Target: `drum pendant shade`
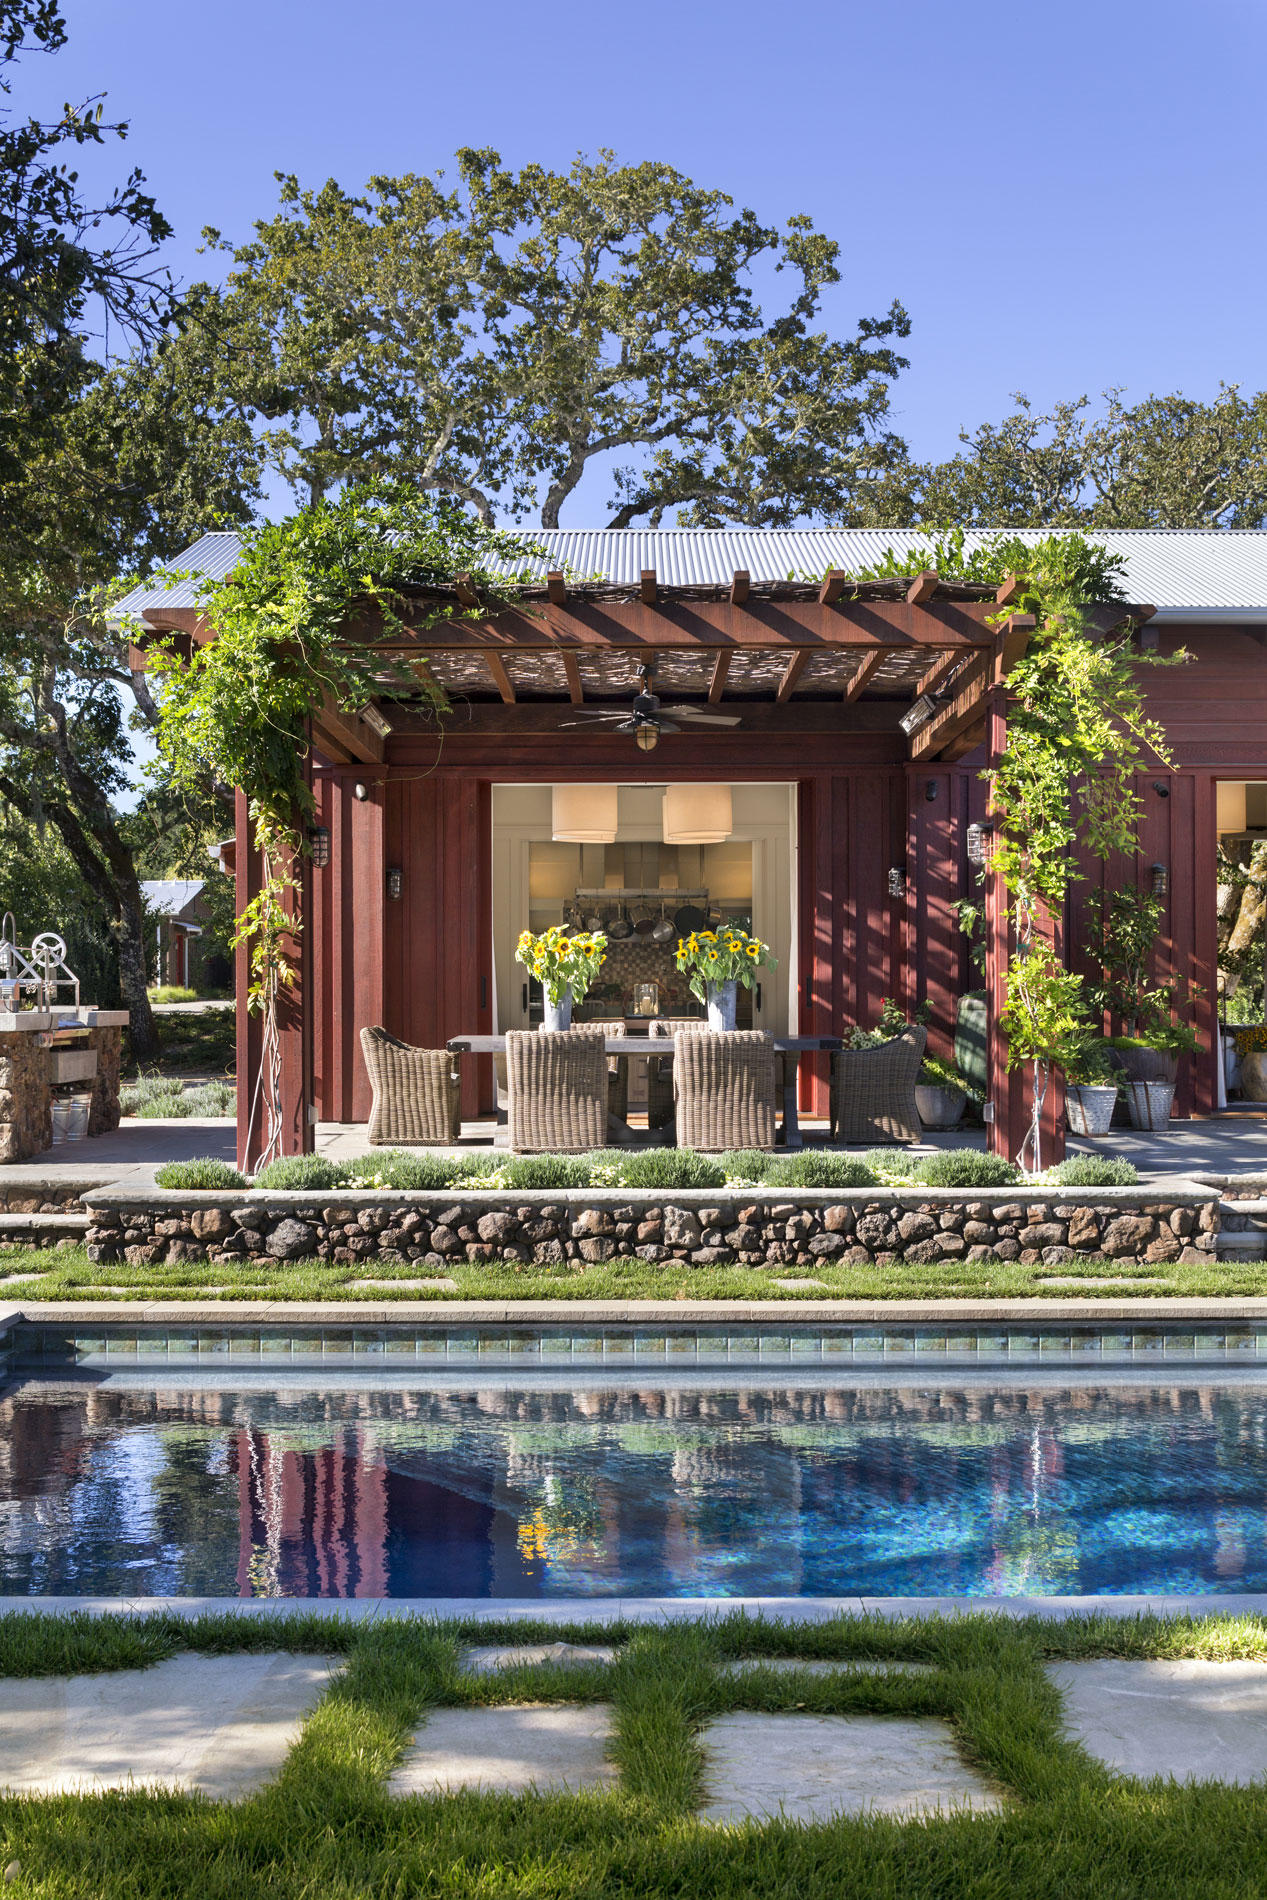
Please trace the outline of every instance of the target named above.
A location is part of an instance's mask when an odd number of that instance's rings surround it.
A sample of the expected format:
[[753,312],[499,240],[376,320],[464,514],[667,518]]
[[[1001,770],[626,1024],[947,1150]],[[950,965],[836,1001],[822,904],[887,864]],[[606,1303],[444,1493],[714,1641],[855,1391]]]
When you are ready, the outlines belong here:
[[731,788],[729,784],[678,784],[669,784],[664,794],[662,808],[662,831],[665,844],[713,844],[723,842],[730,837],[733,827]]
[[616,840],[618,825],[618,787],[613,784],[555,784],[552,788],[552,839],[557,842],[592,843],[610,843]]

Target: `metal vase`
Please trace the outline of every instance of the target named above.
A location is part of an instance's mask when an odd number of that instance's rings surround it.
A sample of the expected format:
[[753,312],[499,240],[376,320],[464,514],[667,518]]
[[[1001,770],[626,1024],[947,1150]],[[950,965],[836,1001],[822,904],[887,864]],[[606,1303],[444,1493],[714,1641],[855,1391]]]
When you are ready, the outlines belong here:
[[724,982],[707,984],[707,1018],[709,1030],[717,1031],[734,1031],[736,1027],[738,979],[730,979]]
[[1069,1129],[1074,1134],[1085,1137],[1103,1136],[1109,1134],[1117,1098],[1117,1090],[1115,1085],[1067,1085],[1065,1095],[1066,1116]]
[[543,994],[544,1011],[542,1029],[548,1031],[564,1031],[571,1027],[573,1004],[573,994],[570,985],[563,989],[557,1003],[551,1001],[548,989]]
[[1158,1081],[1130,1081],[1127,1086],[1127,1101],[1132,1123],[1135,1128],[1155,1132],[1168,1132],[1175,1090],[1175,1083]]

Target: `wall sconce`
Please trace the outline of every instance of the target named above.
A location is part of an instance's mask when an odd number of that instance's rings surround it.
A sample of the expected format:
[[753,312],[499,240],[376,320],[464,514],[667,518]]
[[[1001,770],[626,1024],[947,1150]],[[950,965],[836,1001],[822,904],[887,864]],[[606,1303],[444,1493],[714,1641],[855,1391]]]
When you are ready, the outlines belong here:
[[934,802],[938,799],[939,791],[938,782],[933,778],[925,782],[924,791],[924,797],[927,802]]
[[892,866],[888,874],[888,893],[891,898],[902,899],[907,896],[907,881],[905,869],[900,866]]
[[1163,782],[1159,781],[1154,781],[1152,787],[1153,790],[1158,797],[1164,799],[1168,799],[1170,795],[1170,787]]
[[325,868],[329,865],[331,843],[329,827],[321,826],[310,826],[307,835],[311,859],[315,868]]
[[989,823],[973,823],[968,826],[966,836],[967,857],[970,863],[981,866],[987,863],[992,846],[994,827]]
[[403,884],[403,871],[395,866],[387,869],[386,882],[387,894],[390,899],[396,900],[402,896]]
[[1167,895],[1168,885],[1168,876],[1166,864],[1158,862],[1153,864],[1151,868],[1151,893],[1154,898],[1163,898]]
[[365,783],[361,781],[356,781],[353,786],[353,795],[358,802],[363,802],[368,799],[369,795],[368,789]]

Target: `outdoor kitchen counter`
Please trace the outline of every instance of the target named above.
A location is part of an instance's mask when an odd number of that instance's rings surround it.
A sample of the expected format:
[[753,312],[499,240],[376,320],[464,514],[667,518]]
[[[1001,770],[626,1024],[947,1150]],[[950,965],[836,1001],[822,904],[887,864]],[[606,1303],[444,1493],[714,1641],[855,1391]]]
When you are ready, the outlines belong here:
[[89,1137],[111,1132],[118,1126],[122,1030],[129,1020],[127,1011],[81,1007],[44,1011],[0,1011],[0,1163],[21,1162],[50,1149],[53,1136],[52,1100],[54,1049],[51,1042],[56,1029],[84,1031],[87,1039],[78,1047],[95,1055],[87,1129]]

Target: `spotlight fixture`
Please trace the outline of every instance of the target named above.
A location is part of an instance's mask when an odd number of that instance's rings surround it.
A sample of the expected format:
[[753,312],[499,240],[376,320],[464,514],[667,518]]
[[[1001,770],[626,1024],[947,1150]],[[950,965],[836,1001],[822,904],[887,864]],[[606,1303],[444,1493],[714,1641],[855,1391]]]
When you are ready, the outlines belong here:
[[1154,781],[1152,787],[1153,790],[1158,797],[1164,799],[1168,799],[1170,795],[1170,789],[1168,785],[1161,781]]
[[311,859],[315,868],[327,868],[330,860],[330,829],[324,826],[310,826],[307,835]]
[[966,839],[967,855],[970,863],[979,866],[986,864],[989,858],[994,829],[993,824],[987,823],[971,823],[967,828]]
[[1151,866],[1151,893],[1154,898],[1163,898],[1167,895],[1168,887],[1168,872],[1165,864],[1158,862]]
[[888,893],[892,898],[899,899],[905,898],[907,894],[907,881],[905,869],[900,866],[892,866],[888,874]]
[[363,802],[367,800],[369,796],[368,788],[365,783],[361,781],[356,781],[353,786],[353,795],[358,802]]
[[387,869],[386,880],[387,895],[391,899],[396,900],[402,896],[403,884],[403,871],[395,866]]
[[916,699],[899,721],[902,731],[908,736],[912,735],[931,719],[939,708],[939,701],[931,695],[923,695]]
[[375,704],[369,703],[360,709],[359,718],[380,738],[386,738],[392,732],[393,728],[390,722]]
[[930,779],[925,782],[924,791],[924,797],[927,802],[934,802],[938,799],[939,791],[938,782],[934,779]]

